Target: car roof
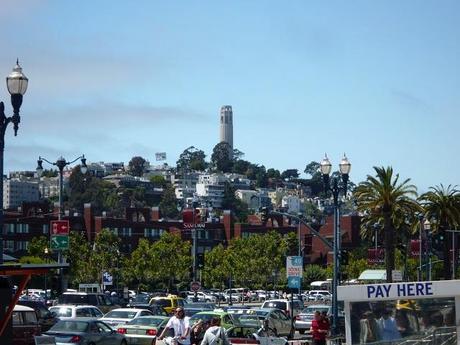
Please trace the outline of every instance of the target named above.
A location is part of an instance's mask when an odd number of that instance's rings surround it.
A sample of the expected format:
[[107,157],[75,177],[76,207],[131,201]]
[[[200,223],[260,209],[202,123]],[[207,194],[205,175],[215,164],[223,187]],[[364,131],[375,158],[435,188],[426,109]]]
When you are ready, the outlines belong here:
[[196,316],[197,315],[203,315],[205,314],[216,315],[220,316],[228,314],[227,312],[223,311],[219,311],[213,310],[215,311],[205,311],[199,312],[193,315],[192,317]]
[[33,311],[34,313],[34,309],[30,307],[22,305],[20,305],[16,304],[13,311]]
[[99,309],[95,306],[91,305],[84,305],[66,304],[59,304],[49,307],[52,308],[61,307],[78,308],[95,308]]
[[290,300],[286,299],[269,299],[271,300],[267,300],[263,303],[274,302],[290,302]]
[[137,312],[146,311],[146,309],[138,308],[117,308],[112,310],[111,311],[111,312],[116,311],[132,311],[130,312],[134,311]]

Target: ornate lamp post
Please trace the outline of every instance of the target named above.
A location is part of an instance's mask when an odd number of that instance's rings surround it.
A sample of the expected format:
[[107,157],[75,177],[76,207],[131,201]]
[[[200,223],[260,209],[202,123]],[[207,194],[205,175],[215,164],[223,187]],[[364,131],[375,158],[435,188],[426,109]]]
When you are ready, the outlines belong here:
[[339,282],[340,266],[340,243],[341,238],[339,220],[340,222],[340,209],[339,194],[341,193],[345,196],[347,192],[347,186],[351,165],[346,156],[343,157],[339,165],[342,181],[342,185],[340,188],[338,178],[333,178],[331,187],[330,175],[332,166],[327,156],[320,162],[320,169],[322,174],[326,196],[330,191],[333,197],[334,213],[334,233],[333,254],[334,262],[332,294],[332,312],[333,316],[332,325],[332,335],[334,336],[338,335],[338,314],[337,291],[337,287]]
[[425,238],[426,240],[425,247],[426,267],[425,265],[426,273],[426,279],[427,281],[431,280],[431,224],[429,220],[425,218],[423,225],[425,232]]
[[61,156],[55,163],[51,162],[45,158],[39,157],[37,164],[38,164],[36,170],[39,177],[43,174],[43,161],[48,163],[57,167],[59,171],[59,211],[58,218],[60,221],[64,213],[63,210],[63,201],[62,197],[63,191],[63,171],[65,167],[72,164],[81,158],[81,164],[80,169],[82,174],[86,174],[87,170],[86,159],[83,154],[72,161],[68,162]]
[[7,117],[4,112],[5,107],[3,102],[0,102],[0,169],[1,179],[0,196],[2,199],[0,210],[0,265],[3,265],[3,234],[4,222],[3,199],[4,150],[5,144],[5,133],[9,123],[13,123],[14,134],[16,137],[20,121],[19,111],[22,104],[23,96],[27,90],[28,82],[28,78],[22,73],[22,69],[17,61],[16,65],[6,79],[7,87],[8,90],[11,95],[11,102],[13,109],[13,116]]

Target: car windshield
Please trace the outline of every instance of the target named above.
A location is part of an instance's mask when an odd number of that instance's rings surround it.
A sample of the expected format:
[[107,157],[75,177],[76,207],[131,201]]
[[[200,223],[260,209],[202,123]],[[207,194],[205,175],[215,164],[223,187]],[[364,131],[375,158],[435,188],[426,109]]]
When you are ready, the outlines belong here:
[[72,308],[68,307],[52,307],[48,310],[55,313],[57,317],[71,317],[72,315]]
[[261,322],[258,316],[253,314],[232,314],[233,319],[239,324],[245,325],[249,325],[254,326],[256,327],[261,325]]
[[254,327],[250,327],[242,326],[244,327],[237,326],[239,327],[234,327],[228,330],[227,333],[228,338],[253,338],[253,334],[258,332],[258,328]]
[[267,301],[269,302],[265,302],[263,307],[266,308],[275,308],[283,310],[286,310],[287,308],[287,304],[286,302],[278,301]]
[[89,323],[84,321],[64,320],[65,321],[60,321],[50,329],[50,331],[61,332],[87,332],[89,324]]
[[329,307],[323,307],[309,306],[304,309],[303,309],[302,313],[305,314],[314,314],[316,310],[317,311],[321,312],[325,311],[327,312],[329,311]]
[[119,318],[132,319],[136,316],[137,312],[135,311],[126,311],[115,310],[111,311],[104,316],[104,318]]
[[260,316],[261,317],[266,317],[268,315],[268,311],[258,310],[256,310],[256,314]]
[[190,324],[192,325],[201,320],[204,322],[209,322],[212,318],[218,316],[216,317],[220,316],[215,314],[201,313],[197,313],[190,318]]
[[156,299],[158,300],[154,300],[152,304],[153,304],[163,307],[171,307],[171,301],[167,299]]
[[141,317],[139,318],[134,319],[131,321],[127,323],[130,325],[136,325],[149,326],[158,327],[164,320],[165,319],[150,317]]

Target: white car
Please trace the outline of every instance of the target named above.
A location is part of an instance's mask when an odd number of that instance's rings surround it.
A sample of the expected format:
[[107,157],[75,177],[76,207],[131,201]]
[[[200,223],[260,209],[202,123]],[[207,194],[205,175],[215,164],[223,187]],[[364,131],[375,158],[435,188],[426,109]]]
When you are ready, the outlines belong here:
[[307,296],[309,301],[331,301],[332,299],[332,294],[327,290],[310,290]]
[[287,338],[278,336],[272,329],[267,331],[261,328],[258,329],[252,326],[242,325],[238,325],[231,328],[227,331],[227,334],[230,344],[241,345],[245,344],[276,345],[287,345],[288,343]]
[[[196,294],[197,294],[197,301],[202,302],[206,302],[217,303],[217,297],[207,293],[200,291],[199,290]],[[187,292],[187,300],[189,301],[193,301],[195,297],[195,293],[196,292]]]
[[96,318],[103,317],[103,313],[96,307],[91,305],[55,305],[57,306],[49,307],[49,311],[55,314],[58,319],[62,320],[85,317]]
[[111,311],[106,314],[101,318],[98,319],[112,326],[115,326],[121,324],[125,324],[130,321],[138,317],[143,316],[151,316],[154,314],[148,310],[144,309],[130,308],[119,308]]

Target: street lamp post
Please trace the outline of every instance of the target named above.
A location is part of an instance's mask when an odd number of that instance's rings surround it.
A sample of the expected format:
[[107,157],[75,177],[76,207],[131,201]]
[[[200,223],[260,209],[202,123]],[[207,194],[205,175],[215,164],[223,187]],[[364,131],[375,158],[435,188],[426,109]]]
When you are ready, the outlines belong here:
[[19,111],[22,104],[23,96],[27,90],[28,82],[28,78],[22,73],[22,69],[17,61],[13,70],[6,79],[7,88],[11,96],[11,102],[13,109],[13,116],[7,117],[4,112],[5,107],[3,102],[0,102],[0,171],[1,179],[0,196],[2,200],[0,208],[0,265],[3,265],[3,230],[4,226],[3,193],[4,158],[5,138],[5,133],[9,123],[13,123],[14,134],[16,137],[20,121]]
[[36,170],[39,177],[43,174],[43,161],[47,162],[48,164],[53,165],[57,167],[59,171],[59,208],[58,219],[61,220],[64,214],[63,205],[63,171],[65,167],[74,163],[80,159],[81,163],[80,169],[82,174],[86,174],[87,170],[86,159],[84,155],[82,155],[71,161],[66,161],[61,155],[56,162],[52,162],[43,157],[39,157],[37,164],[38,164]]
[[[81,163],[80,169],[82,174],[86,174],[87,170],[86,160],[84,154],[71,161],[66,161],[61,155],[56,162],[52,162],[43,157],[39,157],[36,170],[39,177],[43,174],[43,160],[49,164],[57,167],[59,171],[59,207],[58,220],[61,220],[64,214],[63,205],[63,171],[65,167],[74,163],[80,159]],[[64,288],[64,278],[62,269],[59,270],[60,273],[61,289]],[[62,254],[60,250],[58,252],[58,263],[62,263]]]
[[425,240],[426,238],[425,248],[426,264],[425,262],[426,274],[426,279],[427,281],[431,280],[431,241],[430,236],[431,224],[430,222],[427,218],[423,224],[423,225],[425,232]]
[[338,336],[338,312],[337,291],[337,287],[339,283],[340,265],[340,257],[341,253],[340,244],[341,240],[340,227],[340,210],[339,193],[346,197],[347,187],[351,165],[346,156],[343,157],[339,165],[342,182],[342,186],[339,186],[338,178],[333,178],[331,187],[330,175],[332,166],[327,156],[321,161],[320,166],[326,194],[330,191],[332,193],[334,205],[334,231],[333,256],[334,262],[332,294],[332,312],[333,316],[332,323],[332,336]]

